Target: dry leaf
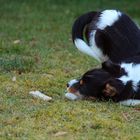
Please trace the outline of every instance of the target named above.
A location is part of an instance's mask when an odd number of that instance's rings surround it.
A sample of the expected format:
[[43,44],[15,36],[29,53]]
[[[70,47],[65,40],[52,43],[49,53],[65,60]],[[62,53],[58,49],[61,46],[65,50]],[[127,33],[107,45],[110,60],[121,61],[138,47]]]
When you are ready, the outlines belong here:
[[67,132],[59,131],[61,132],[58,132],[54,135],[55,137],[62,136],[67,134]]
[[16,82],[16,77],[15,75],[12,79],[13,82]]
[[18,40],[15,40],[14,39],[13,44],[18,44],[22,41]]

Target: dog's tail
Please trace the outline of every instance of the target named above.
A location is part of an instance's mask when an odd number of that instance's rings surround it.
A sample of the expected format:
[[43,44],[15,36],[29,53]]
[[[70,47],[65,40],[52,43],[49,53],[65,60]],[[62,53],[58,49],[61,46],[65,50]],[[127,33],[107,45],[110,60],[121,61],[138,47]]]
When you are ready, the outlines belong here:
[[88,25],[90,23],[97,14],[99,12],[95,12],[94,11],[81,15],[83,16],[78,17],[74,23],[72,29],[72,39],[75,45],[80,51],[89,55],[100,61],[97,55],[96,54],[84,40],[84,30],[87,24]]

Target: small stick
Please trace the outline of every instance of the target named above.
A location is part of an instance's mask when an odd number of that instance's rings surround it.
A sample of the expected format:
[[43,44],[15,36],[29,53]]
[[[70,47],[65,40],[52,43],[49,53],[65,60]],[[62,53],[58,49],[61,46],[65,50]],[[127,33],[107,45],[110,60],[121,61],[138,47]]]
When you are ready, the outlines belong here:
[[28,93],[34,97],[42,99],[46,101],[48,101],[52,100],[52,97],[50,97],[46,95],[45,95],[39,91],[31,91]]

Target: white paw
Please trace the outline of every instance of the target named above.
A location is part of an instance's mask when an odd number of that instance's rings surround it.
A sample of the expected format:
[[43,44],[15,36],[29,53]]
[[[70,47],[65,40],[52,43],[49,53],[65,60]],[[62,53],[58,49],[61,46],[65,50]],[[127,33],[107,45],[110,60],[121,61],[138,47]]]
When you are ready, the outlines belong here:
[[66,92],[65,97],[70,100],[75,100],[79,99],[79,97],[72,93],[67,93]]
[[127,99],[129,100],[120,101],[119,103],[122,105],[129,106],[133,106],[140,105],[140,100],[132,99]]

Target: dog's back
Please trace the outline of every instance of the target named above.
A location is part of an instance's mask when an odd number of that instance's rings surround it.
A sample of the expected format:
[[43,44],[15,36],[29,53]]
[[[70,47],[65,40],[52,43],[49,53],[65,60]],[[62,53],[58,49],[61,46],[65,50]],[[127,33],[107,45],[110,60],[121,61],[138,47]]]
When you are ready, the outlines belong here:
[[[108,59],[112,60],[114,62],[121,62],[125,59],[133,56],[140,55],[140,30],[136,24],[125,14],[119,11],[115,10],[104,10],[106,11],[98,12],[91,12],[83,15],[79,17],[76,21],[73,26],[72,36],[74,43],[79,50],[91,56],[100,61],[105,61]],[[84,34],[87,39],[87,44],[84,40]]]

